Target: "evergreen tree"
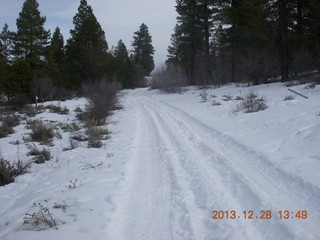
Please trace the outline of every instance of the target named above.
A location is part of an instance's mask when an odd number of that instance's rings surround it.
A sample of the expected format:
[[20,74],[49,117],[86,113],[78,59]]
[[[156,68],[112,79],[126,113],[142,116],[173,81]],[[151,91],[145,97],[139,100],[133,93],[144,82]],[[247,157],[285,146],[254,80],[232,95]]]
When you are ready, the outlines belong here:
[[133,64],[128,54],[128,51],[125,45],[122,40],[119,40],[117,46],[114,51],[114,56],[115,74],[118,81],[121,82],[123,87],[126,88],[131,88],[135,87],[135,78],[133,74]]
[[46,58],[46,47],[48,46],[50,35],[50,31],[44,30],[44,24],[46,20],[46,17],[41,17],[38,9],[39,5],[36,0],[25,0],[22,9],[16,22],[17,26],[17,31],[14,37],[14,41],[13,53],[16,59],[25,59],[36,77],[40,75],[45,63],[44,59]]
[[139,31],[135,32],[133,37],[133,41],[132,45],[134,49],[133,50],[133,60],[135,64],[141,68],[143,76],[144,75],[145,76],[149,75],[154,68],[155,66],[153,57],[154,53],[154,48],[152,44],[152,38],[150,35],[148,28],[144,23],[140,27]]
[[48,49],[48,70],[49,74],[53,81],[55,85],[59,87],[63,87],[64,83],[63,75],[65,60],[64,43],[64,39],[59,27],[57,27],[54,32],[51,39],[51,43]]
[[13,33],[12,32],[8,30],[8,26],[9,25],[5,24],[1,33],[0,34],[0,57],[1,57],[4,64],[8,65],[11,61],[12,42]]
[[186,70],[189,78],[192,85],[196,83],[195,75],[195,71],[197,62],[196,60],[197,54],[203,54],[204,40],[203,36],[204,34],[204,30],[201,23],[199,13],[200,13],[199,9],[198,0],[176,0],[176,10],[178,14],[177,21],[179,26],[176,33],[180,42],[179,46],[181,55],[181,60],[182,64]]
[[278,23],[279,21],[280,50],[280,54],[281,76],[281,80],[286,82],[289,78],[289,43],[288,24],[289,20],[288,5],[288,0],[278,0],[279,14]]
[[320,71],[320,1],[316,0],[311,0],[309,1],[310,5],[310,42],[312,47],[311,50],[313,54],[314,52],[316,59],[316,66],[318,70],[319,73]]
[[210,82],[212,77],[211,66],[211,49],[210,42],[213,36],[213,28],[216,21],[218,10],[220,7],[220,2],[216,0],[176,0],[176,10],[178,14],[177,20],[177,24],[171,39],[171,45],[168,49],[169,55],[169,60],[174,59],[180,63],[188,74],[190,84],[206,84]]
[[171,36],[171,44],[168,48],[168,55],[167,55],[169,63],[170,62],[172,62],[177,64],[180,63],[180,62],[182,58],[181,54],[181,50],[180,43],[181,45],[179,26],[177,23],[174,29],[174,33]]
[[108,56],[107,52],[108,46],[105,36],[105,34],[96,18],[90,5],[88,5],[86,0],[81,0],[77,13],[73,19],[74,29],[70,31],[72,37],[67,41],[66,54],[68,66],[69,77],[70,81],[67,87],[79,87],[83,81],[96,81],[106,76],[106,65],[108,60]]

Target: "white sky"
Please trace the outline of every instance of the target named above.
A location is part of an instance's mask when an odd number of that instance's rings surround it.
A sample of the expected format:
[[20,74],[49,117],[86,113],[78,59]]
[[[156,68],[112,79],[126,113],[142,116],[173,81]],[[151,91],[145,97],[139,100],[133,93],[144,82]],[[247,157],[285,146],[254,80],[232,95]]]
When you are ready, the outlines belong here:
[[[131,48],[131,42],[133,37],[133,33],[138,30],[140,25],[144,23],[149,27],[149,31],[152,37],[154,47],[156,51],[154,56],[156,65],[158,65],[166,60],[167,48],[170,43],[170,38],[176,22],[175,0],[87,0],[88,4],[92,6],[94,13],[106,34],[109,47],[116,46],[119,39],[123,40],[129,51]],[[56,26],[60,27],[65,39],[68,39],[70,35],[69,32],[73,27],[72,21],[81,0],[38,0],[40,12],[42,16],[46,16],[47,20],[45,25],[46,29],[51,29],[52,34]],[[24,0],[0,0],[0,28],[2,29],[5,23],[9,23],[9,30],[16,30],[15,23],[23,4]]]

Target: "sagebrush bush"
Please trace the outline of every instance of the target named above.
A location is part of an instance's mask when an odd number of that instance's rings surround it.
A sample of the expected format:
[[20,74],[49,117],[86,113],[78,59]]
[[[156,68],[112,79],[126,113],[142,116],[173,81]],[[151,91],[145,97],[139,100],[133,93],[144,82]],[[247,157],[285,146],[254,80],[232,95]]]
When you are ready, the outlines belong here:
[[221,100],[226,101],[231,101],[233,98],[233,96],[229,95],[223,95],[222,97],[224,98]]
[[251,113],[265,110],[267,108],[266,101],[265,99],[254,92],[249,92],[248,94],[244,96],[242,100],[240,100],[240,102],[236,107],[234,111],[235,112],[237,112],[243,110],[246,112],[244,113]]
[[33,144],[31,145],[27,145],[30,151],[27,154],[27,156],[34,156],[33,160],[34,160],[35,163],[40,164],[45,163],[43,162],[49,161],[52,157],[50,151],[45,148],[44,148],[41,150],[40,150]]
[[88,147],[91,148],[100,148],[104,145],[103,144],[101,141],[101,140],[105,140],[109,138],[109,136],[110,132],[108,130],[98,126],[98,122],[96,120],[92,120],[90,121],[86,121],[88,122],[84,125],[87,127],[86,132],[86,134],[88,138]]
[[17,161],[12,163],[8,161],[1,157],[0,158],[0,186],[3,186],[8,184],[14,181],[14,178],[27,172],[29,168],[31,163],[27,162],[24,162],[20,160]]
[[117,103],[117,92],[120,88],[120,84],[115,82],[111,82],[104,80],[100,80],[102,81],[97,81],[93,83],[86,83],[82,85],[82,90],[84,94],[88,99],[89,103],[86,107],[86,113],[82,115],[82,119],[85,118],[94,119],[98,121],[99,125],[104,125],[106,119],[111,113]]
[[282,100],[284,101],[288,101],[293,100],[296,98],[292,95],[289,95],[285,96],[286,97]]
[[14,133],[14,127],[20,124],[20,117],[14,114],[10,114],[12,115],[2,115],[0,118],[0,138],[3,138],[9,135]]
[[67,107],[63,107],[63,108],[59,105],[54,105],[50,104],[52,105],[48,105],[45,107],[47,110],[48,108],[51,113],[55,113],[63,115],[65,115],[69,113],[69,109]]
[[201,90],[200,94],[199,94],[201,98],[201,103],[207,102],[208,100],[208,94],[206,90],[204,89],[205,90]]
[[24,114],[29,117],[33,117],[37,115],[38,114],[43,113],[45,109],[44,110],[44,106],[41,105],[37,106],[27,105],[23,108],[19,110],[21,111],[18,111],[22,114]]
[[62,131],[67,132],[72,132],[79,131],[80,129],[80,127],[75,123],[60,123],[59,125]]
[[219,101],[213,100],[211,104],[213,106],[220,106],[221,104]]
[[47,124],[40,120],[34,120],[29,126],[29,128],[32,130],[30,134],[30,139],[31,141],[40,142],[47,145],[52,143],[52,139],[53,139],[55,135],[54,128],[55,127],[50,124]]

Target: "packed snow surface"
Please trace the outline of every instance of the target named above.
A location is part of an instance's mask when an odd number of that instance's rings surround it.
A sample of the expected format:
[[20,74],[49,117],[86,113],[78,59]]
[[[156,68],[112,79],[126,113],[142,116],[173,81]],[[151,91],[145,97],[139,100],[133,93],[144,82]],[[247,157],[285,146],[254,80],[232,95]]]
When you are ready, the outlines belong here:
[[[194,239],[199,240],[248,239],[283,240],[292,239],[303,240],[320,238],[320,86],[308,90],[304,84],[291,88],[305,95],[308,99],[296,96],[292,100],[284,101],[285,96],[292,95],[281,83],[252,87],[238,87],[230,85],[215,89],[204,89],[190,88],[183,93],[170,95],[146,89],[126,90],[120,93],[119,98],[123,109],[115,111],[107,127],[113,133],[100,149],[89,148],[83,143],[71,151],[61,151],[68,145],[69,133],[62,133],[62,139],[54,139],[54,146],[49,148],[54,158],[43,164],[33,164],[30,173],[17,177],[15,182],[0,188],[0,239],[13,240],[149,240]],[[31,158],[26,156],[28,150],[22,140],[27,131],[23,124],[15,128],[16,133],[0,140],[0,150],[2,157],[11,161]],[[49,209],[58,224],[58,230],[48,228],[39,232],[22,222],[27,213],[31,214],[40,210],[32,204],[39,203]],[[243,96],[252,91],[266,99],[267,110],[251,113],[236,110],[240,100],[235,100],[237,96]],[[72,111],[67,115],[59,115],[47,112],[38,115],[33,119],[43,119],[65,123],[75,121],[74,109],[79,106],[83,108],[86,103],[84,98],[59,103]],[[215,211],[223,211],[217,219],[213,219]],[[270,210],[272,215],[267,218],[262,215]],[[283,213],[287,210],[289,214],[285,219]],[[20,144],[11,144],[19,139]],[[302,218],[299,213],[308,214]]]

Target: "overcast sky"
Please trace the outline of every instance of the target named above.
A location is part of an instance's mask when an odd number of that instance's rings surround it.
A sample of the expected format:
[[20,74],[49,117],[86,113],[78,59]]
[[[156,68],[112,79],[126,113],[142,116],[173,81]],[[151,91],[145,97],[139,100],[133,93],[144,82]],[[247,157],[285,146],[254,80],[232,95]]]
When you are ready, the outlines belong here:
[[[144,23],[149,27],[149,31],[152,37],[154,47],[156,51],[154,56],[156,65],[158,65],[166,60],[167,48],[170,43],[170,38],[176,22],[175,0],[87,0],[88,4],[92,6],[94,13],[106,34],[109,47],[116,46],[119,39],[123,40],[129,51],[131,48],[131,42],[133,37],[133,33],[138,30],[140,25]],[[46,16],[47,20],[45,25],[46,29],[50,29],[52,34],[56,26],[60,27],[65,39],[69,38],[69,32],[73,27],[72,20],[77,11],[80,0],[38,0],[40,12],[42,16]],[[1,31],[5,23],[9,23],[9,30],[15,31],[16,27],[15,23],[23,4],[24,0],[0,0],[0,23]]]

